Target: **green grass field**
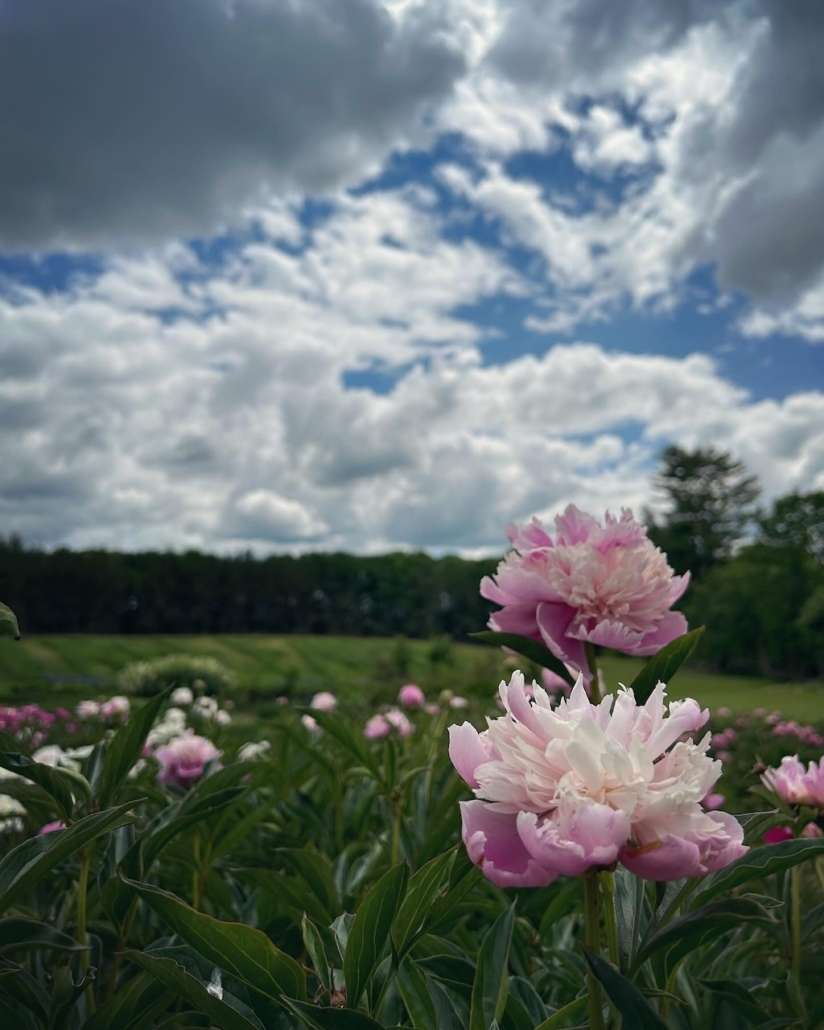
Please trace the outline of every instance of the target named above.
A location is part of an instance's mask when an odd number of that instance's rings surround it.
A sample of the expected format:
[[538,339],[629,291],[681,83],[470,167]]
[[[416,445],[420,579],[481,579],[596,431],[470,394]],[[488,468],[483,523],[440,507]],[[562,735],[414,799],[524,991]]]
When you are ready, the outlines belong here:
[[[392,700],[399,684],[414,679],[432,696],[445,688],[479,697],[490,696],[505,671],[499,651],[487,647],[380,638],[248,635],[198,636],[139,636],[55,635],[29,637],[17,643],[0,640],[0,702],[17,704],[36,701],[46,706],[71,703],[83,697],[104,695],[115,690],[117,672],[132,661],[176,653],[210,655],[223,661],[239,677],[239,702],[256,707],[284,692],[303,697],[319,689],[332,689],[343,696],[368,702]],[[672,696],[692,695],[710,707],[725,705],[739,712],[757,708],[778,709],[789,717],[810,720],[824,718],[824,682],[780,683],[753,678],[721,676],[688,667],[680,671],[670,690]],[[636,660],[609,656],[601,661],[609,683],[630,682],[641,663]]]

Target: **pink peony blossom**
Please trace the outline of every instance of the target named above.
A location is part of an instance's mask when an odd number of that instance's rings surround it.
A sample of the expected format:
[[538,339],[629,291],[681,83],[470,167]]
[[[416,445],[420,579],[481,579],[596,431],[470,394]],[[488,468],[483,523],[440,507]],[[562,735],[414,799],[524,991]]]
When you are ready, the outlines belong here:
[[762,775],[762,782],[771,789],[785,802],[789,804],[805,805],[824,809],[824,758],[818,762],[810,762],[805,770],[797,755],[783,757],[778,768],[768,768]]
[[767,844],[775,844],[794,839],[794,834],[791,828],[786,826],[776,826],[766,831],[762,836],[762,841]]
[[441,710],[439,705],[435,703],[427,703],[424,707],[424,711],[431,716],[435,716],[439,714]]
[[386,737],[392,732],[392,726],[382,714],[376,714],[368,719],[364,728],[364,736],[368,739],[381,739]]
[[314,734],[320,732],[320,728],[315,718],[305,713],[301,718],[301,723],[309,732]]
[[467,707],[469,703],[467,699],[461,696],[456,695],[451,697],[448,703],[450,708],[455,709],[463,709]]
[[88,719],[97,717],[100,713],[100,707],[99,703],[93,700],[85,700],[78,703],[75,710],[78,717],[82,719]]
[[172,740],[157,749],[154,755],[160,766],[158,781],[162,783],[187,788],[202,777],[207,763],[216,762],[221,753],[210,740],[189,732]]
[[495,576],[482,579],[481,596],[502,606],[488,621],[492,629],[529,637],[543,642],[560,660],[589,677],[585,646],[587,642],[635,655],[652,655],[688,629],[684,615],[670,610],[688,586],[689,574],[675,577],[664,555],[647,537],[645,528],[635,521],[630,511],[624,509],[619,519],[607,513],[603,525],[571,504],[555,521],[554,539],[535,518],[527,527],[510,527],[509,536],[514,548],[499,565]]
[[125,720],[129,716],[130,704],[128,697],[121,696],[114,696],[103,703],[100,707],[100,714],[103,718],[108,719],[116,718]]
[[707,756],[708,734],[699,744],[683,737],[702,728],[710,714],[691,699],[665,704],[665,687],[660,682],[646,703],[640,707],[626,688],[594,705],[589,701],[580,675],[569,699],[554,706],[543,688],[533,682],[531,702],[521,672],[498,688],[507,715],[487,720],[487,729],[479,734],[470,723],[450,727],[449,755],[456,769],[473,790],[477,799],[461,803],[463,838],[469,857],[498,886],[536,886],[550,883],[559,875],[578,875],[593,867],[609,866],[619,860],[643,879],[669,880],[718,870],[745,852],[742,826],[727,813],[705,811],[700,805],[718,779],[721,764]]
[[399,692],[398,699],[400,703],[405,707],[416,708],[423,706],[425,702],[425,695],[421,688],[416,684],[410,683],[401,687]]
[[328,712],[335,710],[338,702],[336,696],[330,692],[326,691],[322,691],[314,695],[309,707],[319,711]]
[[398,709],[394,708],[387,711],[384,716],[386,720],[395,731],[402,737],[408,737],[414,733],[414,726],[405,714]]

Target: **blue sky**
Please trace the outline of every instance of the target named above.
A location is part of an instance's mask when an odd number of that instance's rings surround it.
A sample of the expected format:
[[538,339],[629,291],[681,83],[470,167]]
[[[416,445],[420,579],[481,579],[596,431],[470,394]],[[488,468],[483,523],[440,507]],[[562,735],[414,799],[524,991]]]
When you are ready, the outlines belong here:
[[[761,478],[765,502],[789,490],[824,489],[824,226],[811,213],[824,209],[824,81],[805,41],[821,27],[822,7],[811,2],[672,6],[587,0],[536,7],[525,0],[351,0],[346,21],[330,0],[285,7],[270,0],[183,0],[173,7],[47,2],[0,19],[0,85],[18,95],[0,181],[0,523],[42,545],[278,550],[419,548],[473,554],[500,551],[507,521],[551,515],[570,501],[592,509],[656,506],[650,478],[663,445],[726,446]],[[56,78],[44,81],[21,42],[34,38]]]

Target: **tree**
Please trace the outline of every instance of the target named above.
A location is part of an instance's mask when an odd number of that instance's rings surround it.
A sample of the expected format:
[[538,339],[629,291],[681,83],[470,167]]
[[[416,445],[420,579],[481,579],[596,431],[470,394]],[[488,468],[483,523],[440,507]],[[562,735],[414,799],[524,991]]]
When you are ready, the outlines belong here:
[[651,525],[650,536],[668,554],[671,565],[679,572],[690,570],[698,580],[713,566],[731,556],[737,544],[743,539],[755,516],[754,503],[761,491],[757,479],[729,454],[711,447],[689,451],[673,445],[666,448],[662,455],[662,466],[654,482],[656,488],[668,500],[663,525]]
[[770,514],[759,519],[759,534],[762,541],[770,546],[792,548],[802,551],[820,562],[824,562],[824,490],[806,494],[794,493],[777,499]]

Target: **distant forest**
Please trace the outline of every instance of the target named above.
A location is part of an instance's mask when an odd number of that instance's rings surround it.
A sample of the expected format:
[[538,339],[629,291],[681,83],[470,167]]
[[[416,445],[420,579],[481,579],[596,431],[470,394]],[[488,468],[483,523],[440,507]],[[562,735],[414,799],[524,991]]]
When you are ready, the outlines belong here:
[[[25,633],[303,633],[430,637],[442,635],[460,639],[485,626],[491,606],[478,595],[480,577],[494,571],[496,561],[397,553],[368,557],[337,553],[257,558],[249,556],[221,557],[195,552],[179,553],[39,550],[12,536],[0,538],[0,597],[15,609]],[[778,499],[766,513],[757,507],[759,483],[727,454],[711,449],[689,452],[672,446],[664,452],[656,485],[667,501],[667,516],[657,522],[647,513],[650,537],[667,552],[676,572],[693,571],[693,582],[681,605],[692,625],[708,625],[699,660],[716,670],[786,677],[812,677],[824,674],[824,492],[791,495]]]

